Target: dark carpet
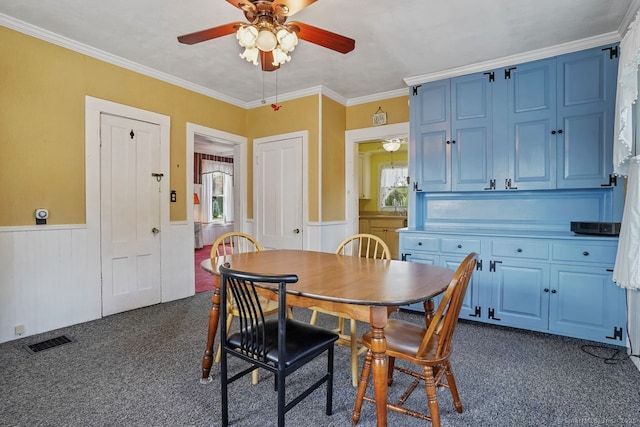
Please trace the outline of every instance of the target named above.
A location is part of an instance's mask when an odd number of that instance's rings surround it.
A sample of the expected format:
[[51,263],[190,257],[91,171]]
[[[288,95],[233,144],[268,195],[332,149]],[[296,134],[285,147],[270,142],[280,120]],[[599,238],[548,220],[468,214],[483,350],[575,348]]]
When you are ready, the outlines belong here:
[[[215,364],[212,373],[215,381],[205,386],[199,383],[211,293],[203,292],[190,298],[131,311],[0,345],[0,426],[220,426],[219,373]],[[602,347],[591,342],[460,321],[456,333],[452,361],[464,409],[461,415],[454,410],[448,389],[439,390],[442,426],[640,426],[640,372],[617,347]],[[334,416],[323,415],[324,389],[315,392],[286,415],[289,426],[349,426],[356,390],[350,385],[349,348],[336,347]],[[233,426],[275,426],[275,396],[272,378],[262,371],[259,384],[253,387],[248,376],[231,385],[230,417]],[[299,371],[287,381],[288,390],[294,391],[309,383],[326,362],[322,358]],[[74,342],[34,354],[29,353],[24,346],[57,336],[67,334]],[[389,426],[424,426],[430,423],[389,412]],[[375,426],[375,410],[365,401],[360,426]],[[425,409],[426,402],[423,390],[417,389],[411,399],[413,404]],[[389,394],[397,398],[406,379],[398,374]],[[394,316],[421,322],[417,314],[398,312]],[[294,309],[295,317],[308,319],[308,310]],[[329,325],[326,317],[321,317],[318,324]],[[359,325],[359,331],[366,331],[366,325]],[[234,359],[230,366],[240,366]]]

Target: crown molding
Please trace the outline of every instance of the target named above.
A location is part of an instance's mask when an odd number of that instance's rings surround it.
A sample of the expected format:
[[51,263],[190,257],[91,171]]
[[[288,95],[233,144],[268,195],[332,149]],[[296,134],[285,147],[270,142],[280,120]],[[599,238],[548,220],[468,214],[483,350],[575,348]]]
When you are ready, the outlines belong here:
[[408,86],[455,77],[507,66],[529,62],[569,53],[596,47],[621,41],[621,34],[616,31],[600,35],[546,48],[500,58],[470,65],[441,71],[434,73],[426,74],[405,78],[404,81]]
[[347,100],[347,106],[352,106],[372,102],[393,98],[404,96],[408,96],[409,94],[408,88],[404,88],[391,91],[383,92],[379,93],[351,99]]
[[8,28],[62,47],[97,59],[171,84],[208,96],[242,108],[246,108],[248,104],[239,100],[190,82],[145,66],[76,41],[6,15],[0,13],[0,24]]

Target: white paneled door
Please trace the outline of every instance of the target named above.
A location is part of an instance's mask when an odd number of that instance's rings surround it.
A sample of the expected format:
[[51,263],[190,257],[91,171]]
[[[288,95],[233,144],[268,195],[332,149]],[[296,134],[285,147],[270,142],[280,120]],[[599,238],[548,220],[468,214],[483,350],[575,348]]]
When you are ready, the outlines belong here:
[[101,196],[101,257],[102,279],[102,304],[103,316],[159,303],[161,299],[160,263],[160,181],[163,176],[157,176],[160,170],[160,126],[142,121],[101,114],[101,152],[100,156]]
[[257,239],[265,248],[290,249],[303,249],[303,137],[296,137],[260,142],[256,143],[254,187],[256,202]]

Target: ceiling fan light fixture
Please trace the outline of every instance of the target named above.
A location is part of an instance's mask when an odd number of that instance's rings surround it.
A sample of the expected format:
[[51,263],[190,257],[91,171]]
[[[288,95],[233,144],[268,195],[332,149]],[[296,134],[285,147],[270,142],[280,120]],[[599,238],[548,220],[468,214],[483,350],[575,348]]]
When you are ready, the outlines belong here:
[[259,32],[256,41],[256,45],[261,51],[268,52],[272,51],[278,45],[278,41],[275,34],[268,28],[262,28]]
[[236,36],[238,40],[240,45],[245,48],[253,48],[256,46],[256,42],[258,37],[258,29],[251,25],[246,25],[248,26],[243,26],[238,29]]
[[292,31],[288,31],[286,28],[282,28],[277,32],[276,37],[278,41],[279,47],[282,52],[286,53],[290,52],[294,50],[298,43],[298,39],[296,33]]
[[257,47],[246,47],[243,53],[240,54],[240,57],[254,64],[254,65],[258,65],[259,51]]
[[273,56],[273,60],[272,65],[277,66],[284,64],[285,62],[289,62],[291,60],[291,56],[289,55],[279,47],[276,47],[272,52]]

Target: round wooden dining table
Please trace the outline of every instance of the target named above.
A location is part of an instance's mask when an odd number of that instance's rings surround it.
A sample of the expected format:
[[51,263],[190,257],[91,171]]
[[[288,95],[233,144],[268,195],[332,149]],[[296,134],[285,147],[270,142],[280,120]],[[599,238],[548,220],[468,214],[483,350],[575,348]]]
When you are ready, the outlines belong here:
[[[210,314],[207,342],[202,362],[202,382],[210,381],[210,372],[213,360],[213,347],[219,321],[220,309],[220,295],[218,265],[229,262],[231,269],[264,275],[297,274],[299,282],[287,286],[287,305],[302,307],[318,306],[336,312],[341,312],[354,319],[370,323],[373,338],[372,343],[373,360],[372,367],[377,419],[377,426],[387,426],[387,363],[384,331],[389,315],[400,306],[420,302],[424,302],[426,323],[433,312],[432,298],[445,290],[455,271],[439,266],[393,260],[381,260],[305,250],[266,250],[218,257],[214,265],[209,259],[202,262],[200,267],[216,276]],[[271,298],[278,298],[271,290],[264,288],[264,295]]]

